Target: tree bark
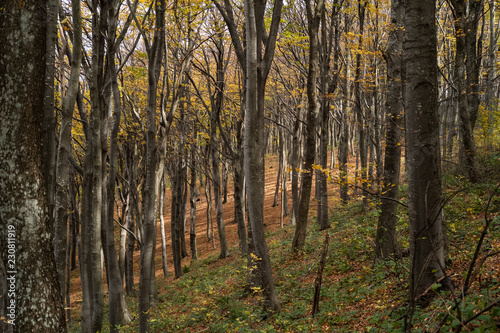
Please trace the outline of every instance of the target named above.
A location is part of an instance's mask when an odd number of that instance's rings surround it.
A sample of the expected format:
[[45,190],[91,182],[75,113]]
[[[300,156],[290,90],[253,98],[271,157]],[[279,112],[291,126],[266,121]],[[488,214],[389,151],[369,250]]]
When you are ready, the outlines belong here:
[[157,179],[156,169],[157,165],[156,128],[156,112],[157,90],[164,49],[165,4],[165,0],[159,0],[155,5],[156,17],[152,45],[148,46],[148,91],[147,108],[146,131],[146,176],[143,196],[144,204],[143,208],[144,216],[144,236],[141,248],[141,260],[139,290],[139,332],[151,332],[149,311],[151,302],[152,282],[154,278],[154,248],[156,231]]
[[407,164],[410,228],[410,303],[413,304],[420,295],[438,279],[444,276],[444,240],[445,232],[443,224],[439,132],[437,89],[437,44],[435,18],[435,0],[423,0],[416,2],[410,1],[406,3],[404,55],[406,85],[405,83]]
[[403,79],[402,75],[403,31],[404,8],[402,4],[402,0],[392,0],[391,5],[391,24],[392,28],[390,32],[385,58],[387,65],[387,80],[386,119],[386,139],[384,169],[384,177],[382,189],[381,212],[379,217],[375,243],[375,260],[388,258],[397,252],[396,228],[397,220],[397,202],[399,191],[399,186],[402,137],[401,135],[403,103]]
[[67,254],[68,208],[69,172],[69,157],[71,153],[71,137],[73,112],[79,87],[80,66],[82,57],[81,10],[79,0],[72,1],[73,21],[73,55],[71,60],[71,72],[67,92],[63,99],[62,105],[59,141],[59,145],[57,153],[56,172],[55,226],[54,247],[56,261],[56,265],[63,298],[65,298],[65,282]]
[[[196,239],[196,204],[199,195],[196,183],[197,179],[196,174],[196,162],[195,158],[196,146],[192,143],[191,154],[191,163],[190,196],[190,242],[191,256],[193,260],[198,260],[197,244]],[[197,130],[195,127],[194,134]]]
[[299,253],[303,248],[305,244],[306,232],[312,183],[313,167],[315,157],[316,141],[316,122],[320,106],[318,98],[317,80],[319,67],[319,57],[318,34],[321,17],[324,10],[324,1],[320,0],[317,4],[313,14],[310,1],[306,1],[306,5],[308,21],[309,39],[309,64],[307,86],[308,107],[307,118],[307,134],[304,146],[304,171],[302,175],[301,191],[295,232],[292,244],[292,253]]
[[471,1],[468,3],[464,1],[451,0],[455,22],[456,44],[456,50],[454,76],[458,92],[458,106],[459,124],[461,139],[461,149],[460,160],[465,172],[468,176],[471,182],[476,182],[478,178],[476,162],[476,150],[473,132],[477,115],[477,109],[479,105],[478,96],[471,95],[478,95],[478,74],[479,69],[476,51],[476,39],[478,26],[479,10],[482,6],[482,1]]
[[[358,130],[358,147],[357,158],[360,162],[361,170],[360,182],[363,189],[366,189],[367,185],[367,146],[366,142],[367,134],[367,124],[365,124],[365,113],[362,104],[361,77],[361,52],[363,45],[364,24],[366,8],[368,1],[358,1],[359,34],[358,45],[358,51],[356,55],[354,82],[354,93],[355,101],[356,119]],[[363,191],[363,207],[366,207],[367,201],[367,196],[365,191]],[[358,166],[355,171],[358,172]]]
[[264,107],[265,85],[274,53],[276,40],[283,2],[278,0],[274,3],[273,14],[270,31],[266,43],[265,53],[262,58],[260,46],[262,42],[264,23],[265,2],[259,0],[245,0],[246,36],[247,47],[246,52],[246,107],[244,149],[245,167],[245,173],[247,181],[247,190],[249,218],[255,249],[255,253],[259,259],[257,265],[265,300],[264,307],[266,311],[274,312],[279,311],[280,305],[276,294],[269,254],[265,238],[263,215],[264,185],[264,156],[265,146]]
[[20,3],[0,0],[0,93],[0,171],[0,254],[4,266],[8,289],[13,289],[14,295],[8,295],[10,304],[14,304],[13,309],[7,308],[7,319],[13,320],[13,332],[66,332],[64,305],[57,276],[51,237],[53,225],[50,224],[46,179],[43,174],[47,167],[44,157],[46,146],[41,145],[46,134],[40,125],[43,121],[44,86],[46,75],[46,36],[47,22],[45,1]]
[[107,68],[111,82],[111,87],[113,99],[113,112],[112,125],[109,142],[109,173],[106,186],[107,190],[107,209],[104,224],[106,239],[104,244],[106,256],[106,270],[108,283],[109,297],[109,320],[111,332],[118,332],[118,326],[131,320],[130,312],[126,303],[124,293],[123,282],[120,273],[114,238],[115,185],[116,180],[118,145],[118,135],[121,118],[121,102],[117,76],[117,71],[115,61],[118,44],[116,44],[117,24],[119,5],[118,1],[112,1],[110,4],[108,17],[109,21],[107,48]]
[[168,276],[167,261],[166,244],[165,221],[164,217],[165,197],[165,190],[166,192],[165,183],[165,176],[161,177],[159,192],[159,209],[160,227],[161,239],[162,261],[162,266],[164,277]]

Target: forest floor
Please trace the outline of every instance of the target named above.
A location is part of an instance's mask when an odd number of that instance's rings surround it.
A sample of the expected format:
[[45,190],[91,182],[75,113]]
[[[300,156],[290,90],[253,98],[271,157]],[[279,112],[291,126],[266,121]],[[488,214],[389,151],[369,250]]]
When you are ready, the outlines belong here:
[[[409,259],[404,256],[373,266],[374,237],[378,219],[377,200],[371,200],[367,206],[363,205],[359,197],[353,195],[348,207],[341,207],[338,197],[338,186],[334,181],[329,184],[329,210],[331,229],[320,232],[315,224],[316,202],[312,199],[306,247],[299,257],[292,256],[290,250],[294,227],[289,225],[290,216],[283,217],[283,228],[280,219],[281,205],[273,207],[278,161],[276,156],[268,156],[266,160],[266,188],[264,218],[268,243],[278,295],[282,308],[280,312],[269,317],[262,313],[260,290],[249,291],[247,284],[246,258],[241,257],[238,246],[237,226],[234,220],[234,205],[230,182],[228,200],[223,206],[225,227],[230,256],[219,260],[219,244],[214,210],[212,214],[215,242],[207,239],[206,199],[202,189],[197,204],[197,240],[199,260],[195,261],[189,256],[182,261],[184,275],[174,280],[170,239],[170,189],[166,193],[165,216],[169,276],[163,277],[159,227],[155,261],[159,301],[151,310],[152,332],[386,332],[401,331],[409,319],[407,306]],[[426,306],[419,305],[411,318],[414,331],[456,331],[461,322],[467,322],[463,331],[496,332],[500,322],[500,308],[498,304],[500,293],[500,196],[493,197],[489,206],[489,217],[492,221],[474,271],[470,292],[455,310],[454,301],[463,285],[475,248],[484,226],[485,211],[493,191],[500,180],[500,153],[483,159],[484,180],[479,184],[469,185],[463,178],[451,172],[445,173],[443,185],[446,196],[451,198],[444,209],[448,221],[451,264],[447,271],[454,281],[455,291],[439,291],[438,284],[428,292]],[[323,275],[319,312],[313,317],[311,313],[317,267],[325,233],[331,235],[327,261]],[[71,331],[78,331],[81,302],[81,289],[78,270],[74,270],[71,281],[72,320]],[[397,233],[402,248],[408,248],[408,222],[406,208],[400,207]],[[121,328],[121,332],[138,332],[137,296],[126,297],[134,320]],[[139,282],[139,250],[135,262],[136,290]],[[401,201],[406,203],[406,184],[401,186]],[[186,241],[189,253],[189,232],[186,232]],[[331,175],[333,181],[338,175],[334,170]],[[288,204],[291,209],[291,196],[288,192]],[[105,317],[104,332],[109,330]]]

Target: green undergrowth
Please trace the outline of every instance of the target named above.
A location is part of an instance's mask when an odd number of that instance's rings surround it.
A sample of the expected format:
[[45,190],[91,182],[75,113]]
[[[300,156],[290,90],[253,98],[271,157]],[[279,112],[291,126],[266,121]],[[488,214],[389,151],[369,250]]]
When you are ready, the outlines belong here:
[[[400,332],[411,319],[414,332],[446,332],[457,331],[460,321],[468,323],[463,332],[496,332],[500,314],[499,306],[488,307],[500,298],[500,255],[488,255],[500,250],[500,198],[491,196],[499,180],[494,177],[485,178],[480,184],[468,184],[464,178],[451,174],[445,174],[443,181],[445,195],[448,199],[444,211],[448,223],[450,266],[447,271],[453,281],[455,292],[442,291],[438,283],[429,290],[425,306],[419,303],[413,315],[409,317],[408,304],[409,257],[404,255],[373,266],[374,237],[379,214],[377,201],[366,206],[357,201],[344,208],[332,207],[330,216],[331,228],[320,232],[313,218],[309,224],[305,248],[299,256],[294,256],[289,252],[295,227],[289,226],[267,234],[267,238],[278,296],[282,307],[280,312],[270,315],[263,313],[261,290],[248,288],[246,258],[240,257],[238,247],[232,249],[230,258],[219,260],[215,255],[199,261],[194,261],[184,269],[185,274],[177,280],[158,278],[159,301],[151,310],[151,326],[153,332]],[[486,260],[477,263],[469,292],[463,300],[457,301],[477,244],[485,223],[485,209],[489,202],[490,231],[485,238],[480,257]],[[326,232],[330,235],[328,254],[323,276],[319,312],[311,317],[314,288],[321,250]],[[399,219],[397,231],[401,248],[408,248],[408,217],[406,209],[401,205],[398,214]],[[128,298],[129,304],[134,315],[132,322],[120,328],[121,332],[138,332],[137,299]],[[492,168],[500,174],[500,162],[490,161]],[[401,201],[406,202],[406,189],[404,184],[401,188]]]

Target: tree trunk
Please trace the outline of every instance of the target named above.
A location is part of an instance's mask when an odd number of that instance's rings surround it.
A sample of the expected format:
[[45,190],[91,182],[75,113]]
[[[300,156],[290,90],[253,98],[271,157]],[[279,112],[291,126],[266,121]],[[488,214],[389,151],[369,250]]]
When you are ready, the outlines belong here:
[[[139,212],[137,206],[138,195],[136,179],[137,175],[137,145],[134,139],[129,139],[127,146],[127,155],[126,159],[127,167],[127,177],[129,185],[129,191],[127,197],[127,211],[125,227],[126,227],[131,231],[137,230],[135,235],[139,235],[137,224],[138,224],[137,219]],[[123,267],[126,291],[127,295],[132,295],[135,291],[134,285],[133,258],[136,238],[128,232],[125,231],[126,235],[123,246],[124,246]]]
[[[233,165],[234,185],[234,198],[235,218],[237,222],[238,229],[239,243],[240,250],[243,256],[248,253],[248,249],[247,232],[245,222],[245,186],[243,158],[243,130],[242,128],[243,122],[238,120],[237,127],[237,150]],[[242,107],[242,117],[244,120],[244,104]]]
[[401,134],[403,102],[402,54],[403,50],[403,29],[404,9],[401,0],[392,0],[391,7],[391,25],[393,28],[390,33],[385,58],[387,65],[387,70],[386,129],[386,139],[384,169],[384,179],[382,188],[381,211],[378,222],[375,244],[375,260],[388,258],[397,252],[396,228],[397,220],[397,202],[399,191],[399,185],[402,138]]
[[[292,211],[290,223],[292,225],[296,225],[296,221],[299,203],[299,169],[301,166],[300,162],[302,158],[300,152],[301,152],[300,145],[300,138],[302,119],[302,112],[303,106],[299,105],[297,108],[297,112],[293,130],[292,145],[291,167],[292,177],[291,181],[292,203]],[[303,100],[301,98],[301,105]]]
[[[349,153],[349,143],[350,137],[349,118],[350,106],[349,108],[350,95],[348,81],[349,71],[348,61],[349,63],[349,56],[347,53],[346,58],[346,64],[344,64],[342,84],[343,92],[344,97],[342,101],[342,109],[341,132],[339,146],[339,169],[340,191],[340,197],[342,205],[346,206],[349,200],[348,191],[348,170],[347,166]],[[345,17],[345,31],[348,31],[348,21]],[[346,38],[344,42],[348,42]]]
[[[265,237],[263,215],[264,187],[264,153],[266,144],[265,140],[264,109],[265,85],[274,53],[276,39],[283,2],[278,0],[274,3],[273,14],[270,31],[266,44],[264,59],[261,54],[262,32],[261,30],[264,26],[264,4],[254,0],[245,0],[246,29],[246,40],[247,44],[246,55],[246,107],[244,149],[245,169],[247,184],[248,209],[255,251],[258,258],[257,265],[264,297],[265,298],[264,307],[266,311],[274,312],[279,311],[280,305],[277,298],[268,250]],[[257,28],[261,33],[257,34]]]
[[108,282],[109,300],[109,320],[111,332],[118,332],[118,326],[131,320],[130,312],[126,303],[123,286],[123,281],[121,277],[119,267],[114,238],[115,185],[116,180],[118,145],[118,135],[121,118],[121,102],[117,76],[117,71],[115,61],[115,52],[116,46],[115,39],[117,28],[117,22],[119,6],[117,2],[111,2],[109,14],[108,47],[107,66],[111,82],[111,87],[113,98],[113,121],[110,135],[109,146],[109,175],[107,181],[107,214],[104,227],[106,236],[105,242],[106,264],[106,270]]
[[[209,241],[213,241],[214,240],[213,233],[212,210],[212,206],[211,187],[211,181],[207,175],[204,191],[205,189],[205,194],[207,205],[206,211],[207,219],[207,230],[206,234]],[[214,247],[215,249],[215,244]]]
[[[199,195],[198,190],[196,184],[197,179],[196,174],[196,162],[195,157],[196,151],[196,147],[193,143],[191,150],[191,165],[190,199],[190,242],[191,256],[193,260],[198,260],[197,246],[196,241],[196,205],[197,199]],[[197,130],[195,128],[194,132],[195,134]]]
[[477,21],[478,19],[477,14],[474,10],[475,2],[480,9],[483,1],[476,1],[467,8],[467,3],[462,1],[454,0],[450,4],[452,4],[455,21],[456,45],[455,67],[454,75],[458,92],[458,109],[460,134],[462,139],[461,144],[461,148],[460,161],[471,182],[476,182],[478,179],[476,161],[476,150],[473,132],[475,123],[475,119],[477,116],[478,96],[470,96],[474,94],[478,95],[477,79],[479,68],[476,64],[477,60],[476,49],[476,38],[478,25]]
[[274,198],[273,202],[272,207],[276,207],[278,204],[278,199],[280,192],[281,181],[283,169],[283,162],[284,164],[283,157],[283,151],[284,147],[283,140],[283,131],[281,127],[277,130],[279,131],[278,138],[279,136],[278,151],[279,158],[278,167],[278,171],[275,190]]
[[[212,143],[212,163],[213,185],[213,191],[215,204],[216,218],[217,227],[219,236],[220,248],[220,253],[219,258],[223,259],[229,255],[225,233],[225,228],[223,218],[223,211],[221,194],[220,189],[220,179],[219,166],[220,164],[218,148],[216,147],[215,143]],[[215,136],[211,136],[213,141],[215,138]]]
[[71,60],[71,73],[66,96],[64,96],[62,104],[59,144],[57,155],[56,172],[55,227],[54,248],[56,261],[56,265],[63,298],[65,298],[65,282],[67,254],[68,213],[69,157],[71,153],[71,138],[73,111],[79,87],[80,68],[82,56],[81,12],[80,4],[79,0],[72,1],[73,19],[73,56]]
[[302,176],[300,199],[294,237],[292,243],[292,253],[299,253],[303,248],[305,244],[306,232],[311,190],[313,172],[312,167],[314,163],[316,144],[316,122],[320,106],[318,98],[317,80],[318,74],[319,49],[318,46],[318,34],[321,16],[325,8],[324,1],[319,1],[317,4],[313,14],[310,2],[306,1],[309,36],[309,64],[307,84],[308,109],[307,116],[307,134],[304,146],[304,172]]
[[172,195],[171,212],[171,236],[173,259],[175,278],[178,278],[182,276],[182,269],[181,262],[182,258],[181,251],[181,240],[182,224],[181,215],[182,193],[182,188],[184,180],[182,176],[183,174],[182,170],[183,166],[182,161],[180,158],[175,163],[174,169],[171,176]]
[[410,304],[414,305],[418,297],[438,279],[444,276],[444,238],[442,206],[439,133],[437,90],[437,47],[435,17],[435,0],[423,0],[418,2],[406,2],[404,56],[406,82],[405,87],[406,117],[407,170],[408,180],[410,231]]
[[152,282],[154,279],[154,250],[156,232],[157,176],[156,172],[157,162],[156,131],[156,112],[157,90],[164,49],[165,1],[161,0],[155,3],[156,17],[153,40],[148,53],[148,91],[147,108],[146,131],[146,176],[143,196],[144,228],[144,237],[142,241],[141,252],[141,260],[139,288],[139,331],[142,333],[151,331],[149,319],[150,319],[149,311],[151,302]]
[[161,177],[159,192],[159,208],[160,228],[161,238],[162,260],[162,267],[164,276],[165,278],[168,274],[167,261],[166,244],[165,221],[164,217],[165,197],[165,190],[166,192],[165,183],[165,176]]
[[221,192],[220,158],[219,147],[219,141],[217,137],[217,124],[220,120],[220,114],[223,108],[223,97],[225,86],[224,78],[225,74],[224,63],[224,49],[222,39],[222,34],[218,33],[216,43],[218,52],[215,54],[217,69],[215,86],[215,90],[211,97],[210,133],[211,145],[212,171],[213,188],[216,214],[216,219],[218,230],[220,246],[220,254],[219,258],[225,258],[229,256],[225,232],[225,228],[223,218],[223,212]]
[[[0,217],[0,255],[2,259],[2,274],[7,282],[9,305],[6,316],[15,326],[13,330],[17,332],[66,332],[64,305],[57,275],[51,237],[53,231],[48,214],[47,184],[43,173],[47,168],[45,156],[47,147],[42,145],[43,139],[47,134],[40,125],[43,121],[44,86],[46,73],[46,36],[47,22],[45,1],[23,3],[3,1],[1,4],[0,19],[0,150]],[[11,298],[10,292],[15,292],[15,296]]]
[[101,122],[101,115],[103,104],[101,93],[103,77],[104,45],[104,36],[107,32],[105,21],[107,12],[106,7],[107,3],[101,3],[100,16],[98,14],[98,4],[94,0],[93,5],[96,11],[92,17],[92,56],[90,88],[91,112],[89,118],[89,135],[87,139],[87,148],[85,156],[82,195],[82,210],[81,227],[82,231],[80,267],[82,288],[82,319],[81,324],[82,332],[96,332],[101,330],[103,317],[103,291],[101,250],[102,197],[102,185]]
[[[365,115],[363,111],[362,102],[361,79],[361,52],[363,45],[364,24],[366,7],[369,1],[360,2],[359,0],[358,5],[359,30],[358,48],[359,52],[357,52],[356,57],[354,81],[354,91],[355,101],[356,119],[358,130],[358,148],[357,159],[358,157],[361,165],[361,175],[360,177],[361,187],[365,190],[367,186],[367,147],[366,143],[367,133],[367,123],[365,126]],[[365,191],[363,191],[363,207],[366,207],[367,201],[367,196]],[[358,172],[358,168],[356,168],[356,172]]]
[[498,104],[498,99],[496,99],[496,92],[498,87],[495,81],[497,74],[496,66],[497,62],[498,44],[497,45],[498,30],[496,27],[496,1],[489,1],[489,30],[490,34],[488,51],[486,84],[485,103],[487,110],[487,120],[485,126],[485,139],[487,148],[490,152],[493,148],[492,144],[493,130],[494,128],[492,120],[493,115],[497,108]]

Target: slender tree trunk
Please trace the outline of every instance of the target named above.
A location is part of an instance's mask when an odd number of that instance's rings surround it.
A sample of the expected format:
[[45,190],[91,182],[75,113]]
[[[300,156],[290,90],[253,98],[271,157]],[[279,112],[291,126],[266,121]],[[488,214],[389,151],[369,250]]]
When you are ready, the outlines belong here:
[[300,137],[302,118],[302,106],[297,106],[297,113],[294,126],[292,141],[292,149],[291,164],[290,162],[292,173],[291,185],[292,199],[292,211],[290,223],[292,225],[296,225],[296,221],[299,203],[299,170],[301,158],[300,149],[299,147],[300,143]]
[[316,144],[316,122],[320,106],[318,98],[318,93],[317,84],[319,55],[318,40],[318,34],[321,16],[325,8],[324,1],[320,0],[317,4],[313,14],[310,2],[306,1],[309,35],[309,65],[307,85],[308,106],[307,121],[307,134],[304,146],[304,172],[302,175],[302,180],[299,207],[298,208],[297,223],[294,236],[292,243],[292,252],[297,253],[301,251],[305,244],[306,232],[311,190],[313,172],[312,167],[314,163]]
[[181,158],[176,162],[176,164],[171,177],[172,191],[171,218],[171,237],[175,278],[178,278],[182,276],[182,269],[181,262],[182,258],[181,251],[181,239],[182,225],[181,216],[182,192],[182,188],[184,180],[182,177],[182,169],[183,167]]
[[81,324],[82,332],[96,332],[101,330],[103,317],[103,292],[101,248],[102,198],[102,185],[101,122],[102,102],[101,98],[102,80],[102,73],[104,57],[104,41],[103,37],[106,32],[105,23],[107,13],[106,8],[107,3],[102,3],[99,9],[97,1],[93,1],[95,12],[92,18],[92,57],[90,89],[91,111],[89,118],[89,135],[87,139],[87,148],[85,156],[82,195],[82,228],[80,268],[82,287],[82,319]]
[[[469,4],[469,8],[467,8],[467,3],[462,1],[454,0],[450,2],[452,3],[455,21],[456,45],[455,67],[454,75],[458,92],[458,109],[460,134],[462,139],[461,146],[460,162],[464,166],[464,170],[471,182],[477,182],[476,150],[473,132],[475,121],[477,114],[478,101],[475,96],[469,96],[478,93],[477,80],[477,72],[479,69],[476,64],[477,60],[476,49],[476,40],[478,24],[478,17],[475,18],[474,5]],[[478,1],[477,8],[481,7],[482,1]]]
[[[137,174],[137,145],[135,141],[130,139],[127,148],[127,171],[129,187],[127,202],[128,209],[126,219],[126,227],[132,231],[136,230],[136,235],[139,235],[139,230],[136,222],[138,214],[137,204],[138,196],[136,180]],[[135,292],[134,283],[133,261],[134,251],[136,245],[134,236],[127,232],[126,235],[125,254],[123,258],[124,272],[126,291],[127,295],[131,295]]]
[[[233,170],[234,180],[234,196],[235,218],[237,222],[238,229],[239,243],[240,250],[243,256],[248,253],[248,249],[247,232],[245,222],[245,181],[244,176],[243,153],[243,134],[242,121],[238,121],[237,126],[237,149],[236,156],[234,160]],[[244,120],[244,106],[242,106],[242,117]]]
[[403,30],[404,8],[402,4],[402,0],[392,0],[391,7],[391,25],[393,28],[390,33],[385,58],[387,65],[387,71],[386,130],[386,139],[384,169],[384,177],[382,190],[381,211],[379,218],[375,244],[375,253],[376,259],[384,259],[389,257],[397,252],[396,228],[397,218],[397,202],[399,191],[399,186],[402,137],[400,128],[402,127],[403,91],[402,63],[403,41]]
[[278,199],[280,192],[280,188],[282,175],[283,163],[284,163],[283,158],[283,146],[284,148],[283,141],[283,131],[281,127],[277,130],[279,131],[278,138],[279,136],[278,151],[279,158],[278,167],[278,171],[275,190],[274,198],[272,207],[276,207],[278,204]]
[[220,254],[219,258],[225,258],[229,256],[225,232],[225,228],[223,218],[223,212],[221,192],[220,158],[219,147],[219,141],[217,137],[217,124],[220,120],[220,114],[223,108],[223,98],[225,82],[224,63],[224,50],[222,40],[222,35],[218,33],[218,38],[216,42],[218,51],[216,55],[217,71],[216,75],[215,90],[211,98],[210,134],[211,142],[212,173],[214,197],[216,214],[216,219],[218,230],[220,246]]
[[[196,241],[196,205],[197,199],[199,195],[198,190],[196,184],[197,177],[196,176],[196,163],[195,156],[196,148],[194,144],[191,150],[191,168],[190,197],[190,242],[191,256],[193,260],[198,260],[197,246]],[[196,133],[196,128],[193,132]]]
[[265,300],[264,307],[267,311],[275,312],[280,310],[280,304],[277,298],[267,244],[265,239],[263,215],[264,185],[264,154],[265,148],[264,107],[265,85],[274,53],[277,31],[279,25],[281,10],[283,4],[281,0],[277,0],[274,4],[271,27],[265,50],[264,61],[262,61],[259,36],[256,30],[264,27],[264,5],[254,0],[245,0],[246,29],[246,40],[247,44],[246,55],[246,73],[247,77],[246,90],[246,107],[244,148],[245,168],[245,173],[247,181],[247,190],[249,218],[255,251],[258,258],[257,265]]
[[188,185],[187,180],[187,162],[184,155],[182,157],[182,185],[181,189],[182,193],[181,198],[179,215],[181,231],[180,230],[181,248],[181,258],[185,258],[188,256],[185,236],[186,234],[187,210],[187,189]]
[[485,103],[488,113],[485,132],[486,146],[490,152],[492,148],[492,140],[494,127],[492,123],[492,116],[497,108],[498,104],[498,100],[496,97],[496,92],[499,86],[493,81],[497,76],[497,72],[496,68],[498,48],[497,40],[498,36],[498,30],[496,27],[496,1],[489,1],[489,24],[490,38],[489,40],[486,84]]
[[156,172],[157,162],[156,131],[156,110],[157,90],[164,49],[165,1],[161,0],[155,3],[156,17],[153,41],[148,53],[148,93],[147,108],[146,131],[146,176],[143,196],[144,200],[143,206],[144,216],[144,237],[142,242],[141,251],[140,283],[139,288],[139,332],[151,332],[149,308],[150,309],[152,289],[152,282],[154,279],[154,262],[156,226],[156,214],[157,176]]
[[215,145],[212,148],[212,162],[213,184],[213,190],[215,203],[216,219],[219,237],[220,247],[220,253],[219,258],[225,258],[229,255],[225,233],[225,228],[223,218],[223,211],[221,194],[220,189],[220,178],[219,167],[220,163],[218,150]]
[[110,135],[109,154],[109,173],[107,185],[107,214],[104,227],[106,236],[105,244],[106,262],[106,269],[108,282],[109,300],[109,320],[111,332],[118,332],[118,326],[131,320],[130,312],[126,303],[125,298],[122,279],[120,273],[114,238],[115,187],[116,179],[118,144],[118,135],[121,118],[121,102],[117,76],[117,71],[115,61],[115,37],[117,29],[117,22],[119,6],[118,2],[112,2],[110,6],[109,16],[110,22],[108,32],[108,59],[107,64],[111,83],[111,87],[113,98],[113,121]]
[[[361,165],[361,175],[360,179],[362,188],[366,190],[367,184],[367,147],[366,143],[367,133],[367,123],[365,126],[365,116],[362,105],[361,76],[361,51],[363,44],[364,24],[366,7],[369,1],[359,2],[358,3],[359,32],[358,47],[359,51],[356,55],[354,82],[354,92],[355,100],[356,118],[358,130],[358,150],[357,159],[358,157]],[[364,207],[366,207],[367,201],[367,195],[363,190],[363,199]],[[359,170],[356,167],[356,172]]]
[[[328,211],[328,194],[327,181],[329,176],[328,165],[328,155],[329,134],[333,133],[333,128],[330,128],[330,95],[333,94],[337,86],[338,74],[338,49],[337,45],[335,46],[334,61],[334,72],[335,77],[331,78],[329,74],[330,70],[330,60],[333,47],[333,37],[336,44],[338,41],[338,33],[333,31],[334,27],[338,31],[338,10],[333,7],[331,17],[329,36],[327,30],[326,13],[324,9],[321,15],[321,20],[323,28],[321,34],[321,46],[318,50],[321,52],[320,77],[321,96],[320,111],[320,130],[319,159],[319,163],[322,169],[318,171],[317,186],[319,195],[318,206],[318,222],[321,230],[329,228]],[[332,144],[332,163],[334,158],[334,150]]]
[[[349,104],[350,95],[348,82],[349,70],[349,55],[345,54],[346,61],[345,65],[344,63],[342,85],[344,97],[342,101],[342,109],[341,132],[339,146],[339,169],[340,191],[340,197],[342,205],[346,206],[349,200],[348,191],[348,170],[347,166],[349,153],[349,143],[350,137],[349,116],[350,109]],[[348,21],[345,17],[345,28],[348,32]]]
[[72,4],[74,28],[73,29],[73,56],[71,60],[71,73],[66,96],[64,96],[62,105],[59,144],[57,155],[56,171],[55,228],[54,248],[56,260],[56,265],[63,298],[65,298],[65,279],[67,256],[68,211],[69,167],[69,157],[71,153],[71,138],[73,111],[79,87],[80,68],[82,56],[81,14],[80,1],[74,0]]
[[164,276],[165,278],[168,274],[167,261],[166,244],[165,221],[164,217],[165,197],[165,190],[166,192],[165,183],[165,176],[161,177],[159,192],[159,208],[160,228],[161,238],[162,260],[162,267]]
[[213,232],[212,211],[212,205],[211,188],[212,188],[211,184],[211,180],[207,177],[206,176],[206,181],[204,191],[205,189],[205,194],[207,205],[206,211],[207,219],[207,238],[209,241],[213,241],[214,237],[213,236]]
[[228,163],[226,159],[223,159],[222,164],[222,189],[223,199],[222,203],[224,204],[227,203],[228,197],[228,174],[229,172],[228,167]]

